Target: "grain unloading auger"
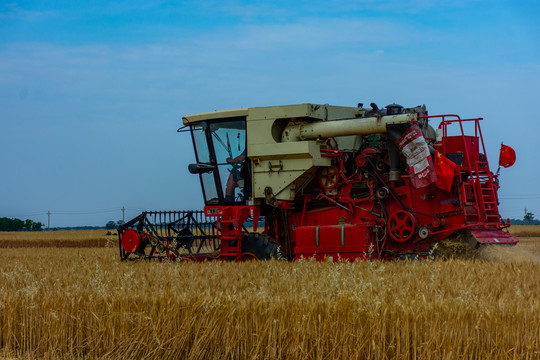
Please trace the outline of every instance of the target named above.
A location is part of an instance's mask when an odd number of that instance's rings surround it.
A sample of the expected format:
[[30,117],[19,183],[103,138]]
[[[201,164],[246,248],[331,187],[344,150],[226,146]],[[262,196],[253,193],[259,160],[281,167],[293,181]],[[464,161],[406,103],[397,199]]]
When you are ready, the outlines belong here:
[[[205,203],[205,211],[145,212],[118,228],[121,259],[157,258],[201,260],[211,258],[226,260],[314,257],[319,260],[370,258],[394,258],[413,255],[425,256],[436,242],[451,237],[458,237],[474,246],[482,244],[514,244],[519,241],[504,230],[509,226],[498,214],[498,175],[490,171],[480,126],[481,118],[463,119],[456,115],[429,116],[424,105],[408,109],[394,103],[381,110],[373,102],[370,108],[305,104],[270,107],[246,108],[187,115],[179,132],[190,131],[197,163],[189,165],[189,172],[199,175]],[[515,152],[503,144],[499,165],[510,166],[515,160]],[[429,125],[430,120],[440,122],[436,131]]]

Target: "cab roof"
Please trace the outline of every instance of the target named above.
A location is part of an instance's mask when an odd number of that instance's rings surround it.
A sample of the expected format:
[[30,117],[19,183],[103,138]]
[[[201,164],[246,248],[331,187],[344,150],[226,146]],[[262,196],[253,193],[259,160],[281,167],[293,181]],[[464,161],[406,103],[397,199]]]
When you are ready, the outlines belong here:
[[239,108],[186,115],[183,118],[183,124],[188,125],[202,121],[219,119],[236,118],[242,117],[254,119],[302,118],[300,117],[306,117],[321,120],[329,120],[353,118],[360,116],[368,110],[360,107],[348,107],[323,104],[302,103],[298,104],[262,107]]
[[237,117],[244,117],[248,115],[248,108],[238,108],[234,109],[231,109],[200,113],[185,115],[183,118],[183,124],[188,126],[188,124],[205,120],[218,119]]

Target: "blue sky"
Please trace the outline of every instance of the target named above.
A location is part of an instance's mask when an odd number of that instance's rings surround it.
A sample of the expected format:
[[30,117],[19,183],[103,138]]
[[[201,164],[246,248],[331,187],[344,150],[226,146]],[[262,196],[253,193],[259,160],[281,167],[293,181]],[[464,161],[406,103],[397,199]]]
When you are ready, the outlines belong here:
[[118,2],[94,1],[82,5],[71,1],[5,1],[0,4],[0,152],[2,159],[0,182],[0,216],[29,218],[47,223],[47,211],[51,211],[51,226],[98,225],[121,218],[123,206],[129,219],[142,210],[166,210],[202,208],[202,197],[197,177],[186,172],[187,164],[194,160],[190,137],[176,132],[184,114],[220,109],[310,102],[349,106],[373,101],[382,106],[394,102],[407,106],[426,104],[431,114],[454,113],[466,117],[485,117],[482,124],[491,166],[495,170],[501,141],[516,148],[518,159],[514,167],[501,170],[501,216],[522,219],[525,206],[540,218],[540,169],[537,158],[540,152],[538,99],[540,80],[540,5],[534,1],[361,1],[122,1]]

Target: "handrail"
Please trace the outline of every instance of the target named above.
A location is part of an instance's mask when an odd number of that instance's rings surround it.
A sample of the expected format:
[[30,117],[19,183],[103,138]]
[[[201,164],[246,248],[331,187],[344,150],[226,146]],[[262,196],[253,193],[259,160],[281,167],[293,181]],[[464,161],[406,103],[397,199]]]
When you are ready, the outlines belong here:
[[[442,130],[442,149],[444,154],[446,155],[446,139],[448,135],[447,126],[453,123],[459,123],[464,153],[469,171],[471,172],[470,176],[473,181],[473,185],[472,187],[477,206],[477,214],[479,220],[483,218],[482,209],[484,206],[481,191],[477,187],[481,187],[480,183],[481,183],[478,164],[478,160],[474,162],[475,168],[472,167],[469,151],[465,139],[465,133],[463,127],[463,123],[466,122],[474,121],[475,129],[475,137],[480,139],[485,163],[486,163],[486,167],[485,171],[489,173],[490,172],[483,138],[479,123],[484,118],[477,118],[463,119],[459,116],[454,114],[447,114],[443,115],[420,116],[417,118],[423,118],[427,119],[436,118],[441,118],[441,122],[437,128]],[[446,119],[449,117],[453,119]]]

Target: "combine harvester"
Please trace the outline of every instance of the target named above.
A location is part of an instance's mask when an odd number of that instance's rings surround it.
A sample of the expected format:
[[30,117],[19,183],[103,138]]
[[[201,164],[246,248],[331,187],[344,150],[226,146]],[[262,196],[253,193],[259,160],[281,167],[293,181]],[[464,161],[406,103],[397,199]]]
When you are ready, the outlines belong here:
[[[394,103],[380,110],[373,102],[370,108],[304,104],[269,107],[245,108],[186,115],[178,132],[190,132],[194,144],[196,163],[189,165],[189,172],[199,175],[205,202],[204,211],[174,211],[144,212],[118,229],[121,260],[149,259],[188,260],[300,259],[313,257],[318,260],[388,259],[427,255],[435,243],[448,238],[459,238],[475,247],[485,244],[516,244],[518,240],[503,230],[510,225],[500,217],[498,206],[498,175],[490,170],[480,126],[482,118],[462,119],[456,115],[429,116],[425,106],[405,108]],[[515,162],[515,152],[509,147],[502,144],[499,166],[509,167]],[[429,123],[439,121],[436,131]],[[264,221],[264,229],[257,226]]]

